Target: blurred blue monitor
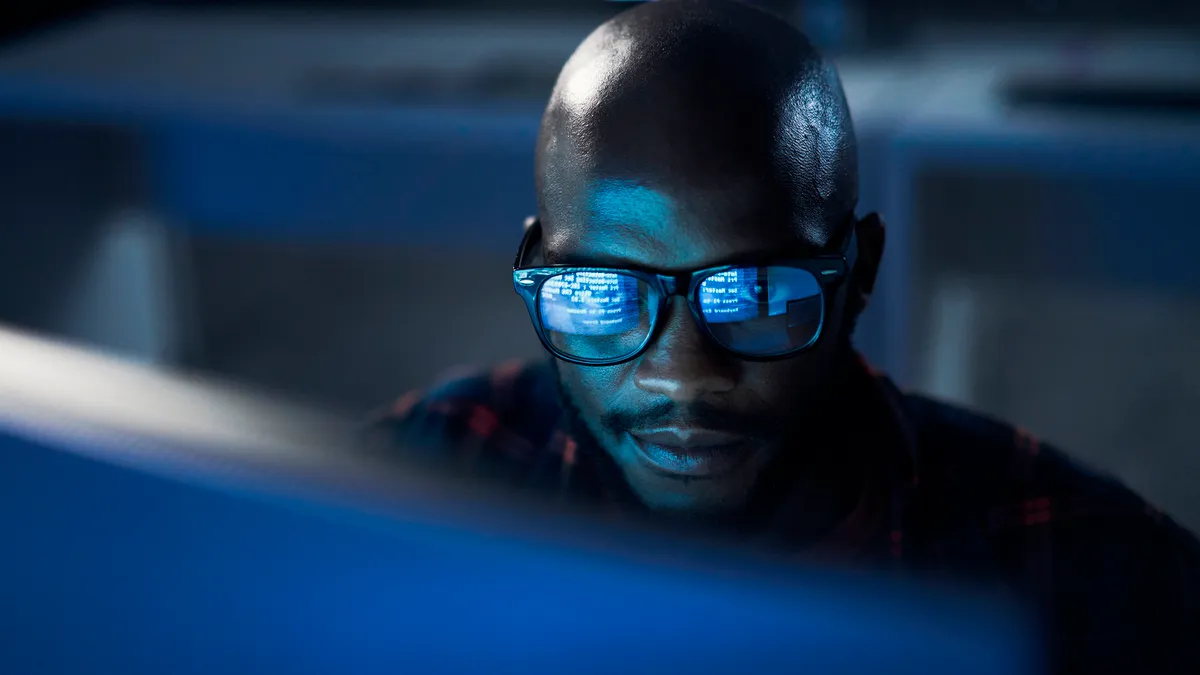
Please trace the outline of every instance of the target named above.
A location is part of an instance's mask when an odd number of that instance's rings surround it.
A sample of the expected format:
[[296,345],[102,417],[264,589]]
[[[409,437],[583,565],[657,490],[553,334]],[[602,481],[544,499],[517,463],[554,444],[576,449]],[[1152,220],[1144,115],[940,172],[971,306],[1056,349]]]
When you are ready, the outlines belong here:
[[[156,408],[119,405],[137,394],[113,390],[85,426],[70,416],[76,407],[55,416],[45,386],[33,405],[20,397],[21,378],[42,370],[65,382],[102,375],[66,366],[6,368],[0,363],[0,599],[0,672],[8,675],[118,673],[122,675],[488,673],[882,673],[1002,675],[1031,672],[1033,651],[1014,615],[1000,608],[847,577],[777,569],[769,564],[678,542],[646,532],[620,531],[580,514],[533,515],[518,500],[474,510],[455,500],[462,486],[418,473],[366,471],[399,498],[381,498],[388,490],[346,491],[355,482],[337,461],[301,481],[281,470],[292,458],[240,447],[232,434],[220,445],[200,430],[192,442],[163,432],[151,419],[130,423],[129,410],[154,418]],[[287,429],[289,419],[258,419],[282,408],[249,408],[199,384],[171,383],[173,394],[158,392],[163,406],[190,399],[206,425],[235,427],[251,414],[260,428]],[[112,386],[133,387],[147,378],[111,378],[123,365],[106,363]],[[119,428],[103,429],[105,411],[123,415]],[[104,385],[87,379],[93,395]]]

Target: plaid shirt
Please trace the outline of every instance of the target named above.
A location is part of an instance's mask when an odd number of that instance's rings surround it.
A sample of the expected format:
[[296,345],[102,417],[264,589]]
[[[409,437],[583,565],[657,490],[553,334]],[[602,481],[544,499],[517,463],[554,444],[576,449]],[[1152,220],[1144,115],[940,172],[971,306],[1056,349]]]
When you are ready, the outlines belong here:
[[[1200,672],[1200,604],[1200,544],[1192,535],[1115,480],[1086,469],[1027,432],[924,397],[899,392],[888,379],[864,364],[857,376],[863,381],[852,443],[869,445],[879,459],[859,505],[823,542],[795,546],[798,557],[954,579],[995,582],[1034,602],[1046,620],[1055,670],[1074,672]],[[579,448],[567,430],[552,372],[546,363],[509,362],[488,372],[451,376],[425,393],[411,392],[377,418],[373,427],[391,447],[433,454],[471,472],[576,500],[598,502],[620,510],[629,500],[628,489]],[[776,544],[787,542],[788,499],[773,519]]]

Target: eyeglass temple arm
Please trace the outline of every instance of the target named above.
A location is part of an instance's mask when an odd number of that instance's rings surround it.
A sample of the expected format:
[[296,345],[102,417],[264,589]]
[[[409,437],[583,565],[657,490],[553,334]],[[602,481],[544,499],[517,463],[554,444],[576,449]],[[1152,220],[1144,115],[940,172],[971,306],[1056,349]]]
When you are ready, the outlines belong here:
[[843,249],[843,257],[845,261],[847,274],[853,273],[858,256],[858,252],[857,231],[860,220],[856,217],[852,217],[850,224],[849,231],[846,237]]
[[514,261],[513,268],[515,270],[521,269],[523,265],[529,250],[535,241],[540,238],[541,228],[539,219],[535,216],[528,216],[523,223],[523,229],[524,233]]

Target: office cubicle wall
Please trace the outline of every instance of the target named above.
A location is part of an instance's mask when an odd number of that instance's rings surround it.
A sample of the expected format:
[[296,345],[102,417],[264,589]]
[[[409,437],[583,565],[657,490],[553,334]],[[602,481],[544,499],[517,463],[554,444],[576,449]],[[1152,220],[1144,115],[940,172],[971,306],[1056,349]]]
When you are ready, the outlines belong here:
[[176,361],[190,346],[188,316],[181,309],[188,287],[174,269],[180,238],[170,225],[146,208],[150,181],[142,139],[123,126],[94,120],[42,119],[10,112],[0,118],[0,296],[0,322],[62,336],[133,358],[155,362]]
[[979,142],[968,155],[955,144],[933,140],[913,153],[910,178],[913,222],[910,355],[915,385],[934,394],[1019,423],[1099,469],[1115,473],[1193,527],[1200,527],[1200,505],[1195,488],[1200,479],[1199,437],[1193,419],[1200,392],[1200,276],[1190,257],[1200,241],[1194,214],[1200,167],[1199,136],[1159,125],[1156,132],[1098,136],[1062,134],[1057,141],[1009,142],[987,158]]

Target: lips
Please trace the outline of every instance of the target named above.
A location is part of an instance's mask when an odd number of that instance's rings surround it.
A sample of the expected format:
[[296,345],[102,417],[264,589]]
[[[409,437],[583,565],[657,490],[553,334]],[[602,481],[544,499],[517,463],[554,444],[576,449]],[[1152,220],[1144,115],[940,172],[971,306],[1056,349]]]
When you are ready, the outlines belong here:
[[716,431],[696,428],[668,428],[630,432],[630,436],[642,459],[658,471],[682,477],[715,477],[735,469],[748,459],[752,451],[741,437]]

